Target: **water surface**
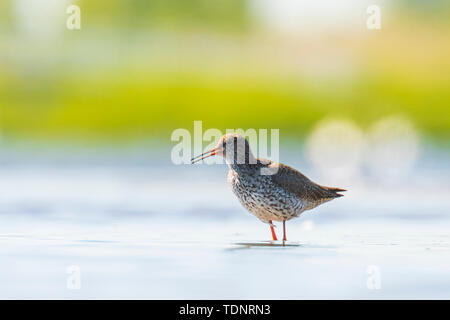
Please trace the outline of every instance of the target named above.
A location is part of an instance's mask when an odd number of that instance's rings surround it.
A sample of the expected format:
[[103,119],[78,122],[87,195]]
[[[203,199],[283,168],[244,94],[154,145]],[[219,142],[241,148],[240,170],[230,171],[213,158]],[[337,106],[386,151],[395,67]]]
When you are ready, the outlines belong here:
[[[288,246],[270,242],[270,229],[241,208],[226,183],[226,168],[222,166],[172,166],[163,160],[159,162],[87,163],[80,161],[38,161],[5,163],[0,170],[0,298],[106,299],[111,298],[142,299],[251,299],[356,298],[360,299],[413,298],[450,298],[450,216],[448,167],[446,160],[423,161],[409,177],[390,184],[370,177],[353,178],[343,183],[349,190],[346,196],[326,204],[287,223]],[[68,289],[69,266],[80,268],[80,289]],[[300,168],[304,164],[291,159],[290,164]],[[305,173],[315,176],[313,168],[305,167]],[[276,230],[280,238],[282,229],[280,225]]]

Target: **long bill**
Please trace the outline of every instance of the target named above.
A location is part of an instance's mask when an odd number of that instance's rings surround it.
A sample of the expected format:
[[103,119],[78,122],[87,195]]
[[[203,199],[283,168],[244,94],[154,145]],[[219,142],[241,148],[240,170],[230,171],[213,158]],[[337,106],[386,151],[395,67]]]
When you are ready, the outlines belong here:
[[214,155],[217,153],[218,149],[216,148],[215,148],[208,151],[197,156],[192,158],[191,160],[191,164],[193,164],[204,159]]

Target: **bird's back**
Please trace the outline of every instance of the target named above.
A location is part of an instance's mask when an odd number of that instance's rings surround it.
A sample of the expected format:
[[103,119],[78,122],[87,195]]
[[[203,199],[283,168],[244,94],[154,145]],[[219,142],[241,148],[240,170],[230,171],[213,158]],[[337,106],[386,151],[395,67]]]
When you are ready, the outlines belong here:
[[323,203],[331,200],[335,198],[344,196],[338,192],[346,191],[345,189],[322,186],[312,181],[300,172],[292,167],[279,163],[272,162],[267,166],[275,172],[271,177],[273,182],[277,185],[293,194],[300,199],[306,204],[305,210],[313,208]]

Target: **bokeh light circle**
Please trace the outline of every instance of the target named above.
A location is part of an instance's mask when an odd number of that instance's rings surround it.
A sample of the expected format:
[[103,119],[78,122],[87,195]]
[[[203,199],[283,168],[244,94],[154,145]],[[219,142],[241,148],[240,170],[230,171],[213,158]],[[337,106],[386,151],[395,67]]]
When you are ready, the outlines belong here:
[[359,174],[360,168],[363,158],[363,153],[365,141],[363,132],[352,122],[346,119],[328,119],[318,123],[307,139],[307,153],[309,158],[315,167],[324,175],[331,177],[350,177]]
[[380,178],[404,176],[410,172],[414,165],[419,154],[419,137],[411,121],[405,117],[399,116],[388,116],[378,121],[369,129],[367,137],[368,144],[367,155],[367,162],[370,172]]

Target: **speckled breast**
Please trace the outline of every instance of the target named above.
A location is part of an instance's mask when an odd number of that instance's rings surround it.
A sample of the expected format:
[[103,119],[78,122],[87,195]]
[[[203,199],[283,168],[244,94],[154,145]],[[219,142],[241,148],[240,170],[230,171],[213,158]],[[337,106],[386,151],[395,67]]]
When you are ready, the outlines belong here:
[[249,171],[241,172],[230,169],[228,175],[228,181],[234,193],[238,198],[242,205],[251,213],[264,222],[269,222],[269,220],[278,221],[288,220],[297,216],[304,211],[304,206],[301,200],[294,195],[286,191],[273,183],[271,177],[266,175],[261,175],[257,172]]

